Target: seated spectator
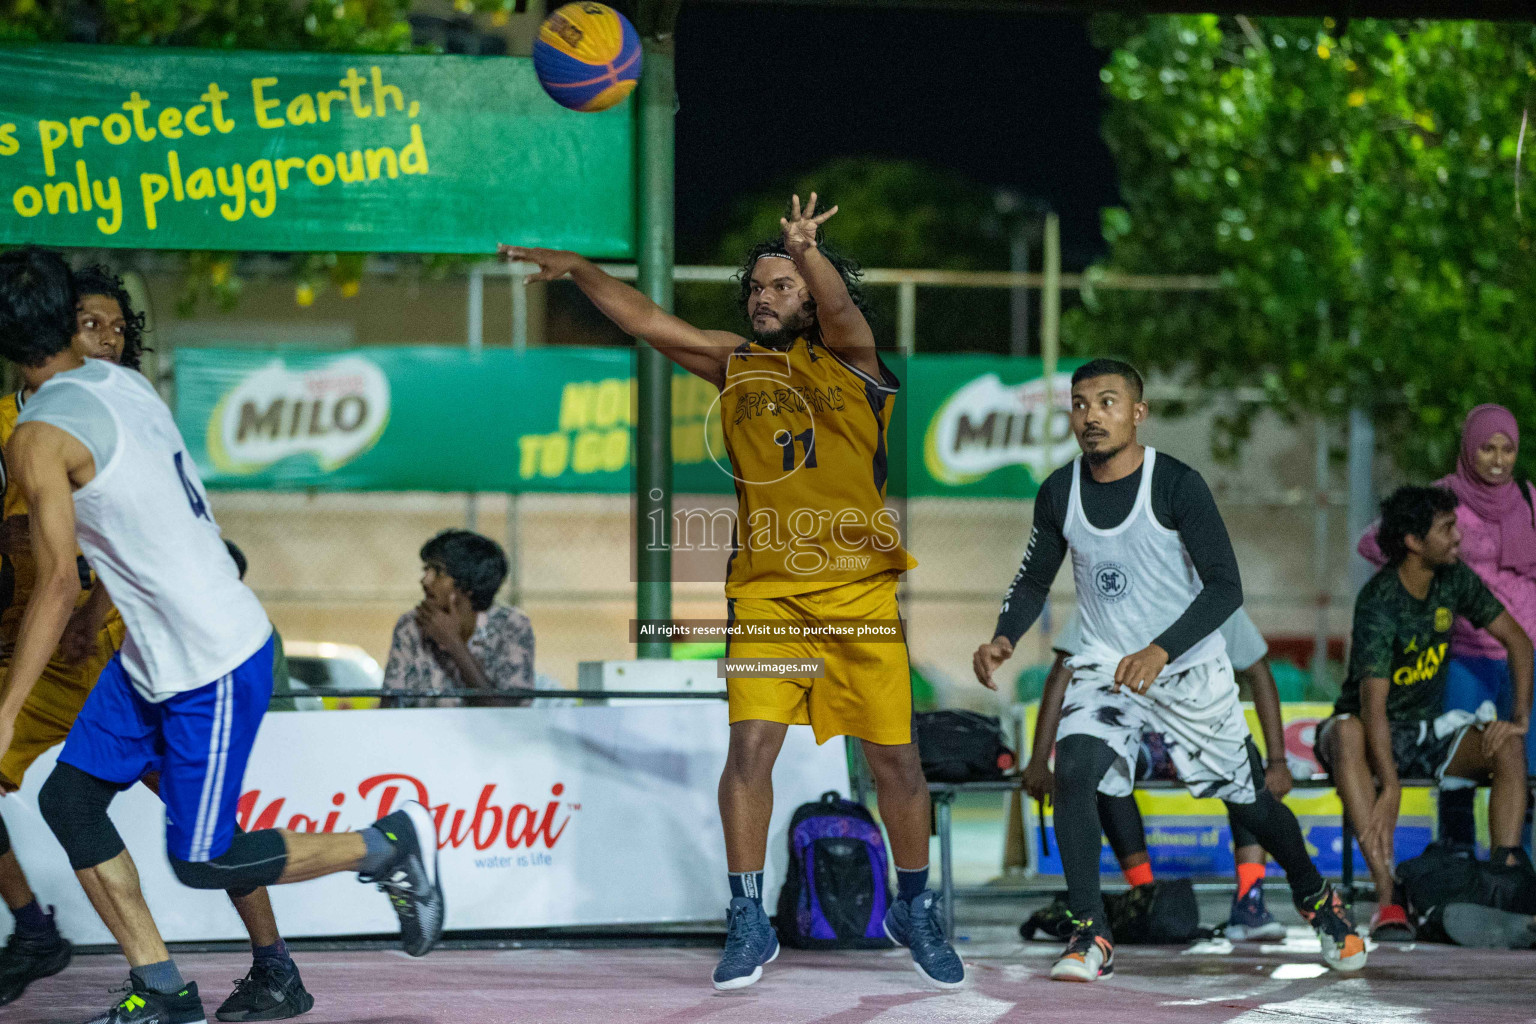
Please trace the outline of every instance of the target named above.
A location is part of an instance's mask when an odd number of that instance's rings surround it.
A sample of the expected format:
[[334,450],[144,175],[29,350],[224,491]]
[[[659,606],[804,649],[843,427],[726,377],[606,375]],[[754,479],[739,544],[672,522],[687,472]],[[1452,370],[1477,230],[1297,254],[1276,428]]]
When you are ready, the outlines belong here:
[[448,529],[431,538],[421,549],[423,602],[397,620],[383,680],[386,689],[429,691],[449,689],[485,690],[488,696],[467,698],[384,698],[384,707],[522,706],[532,702],[528,699],[489,696],[499,690],[535,688],[534,639],[529,618],[518,609],[492,604],[508,573],[508,562],[500,546],[493,540],[469,531]]
[[[1389,563],[1364,586],[1356,601],[1349,671],[1333,715],[1318,726],[1315,750],[1333,779],[1376,884],[1378,905],[1370,930],[1376,940],[1411,940],[1414,929],[1393,894],[1393,845],[1403,777],[1435,779],[1444,788],[1465,788],[1491,780],[1489,816],[1493,864],[1530,866],[1518,843],[1526,803],[1524,742],[1532,703],[1532,643],[1525,633],[1474,571],[1460,561],[1456,494],[1439,487],[1402,487],[1383,503],[1378,541]],[[1513,696],[1510,718],[1499,721],[1491,700],[1476,711],[1442,711],[1453,622],[1458,616],[1495,637],[1507,653]]]
[[[1454,472],[1435,482],[1458,496],[1457,525],[1463,537],[1460,558],[1477,574],[1527,633],[1536,637],[1536,486],[1516,480],[1515,468],[1519,450],[1519,428],[1514,416],[1503,406],[1488,403],[1474,408],[1465,419],[1459,458]],[[1494,700],[1503,718],[1510,715],[1512,689],[1505,649],[1496,639],[1459,618],[1453,624],[1445,690],[1445,709],[1475,710],[1485,700]],[[1470,788],[1439,792],[1439,835],[1470,846],[1475,841],[1474,792]],[[1386,564],[1373,525],[1359,541],[1358,552],[1379,568]],[[1527,773],[1536,774],[1536,736],[1526,735]]]

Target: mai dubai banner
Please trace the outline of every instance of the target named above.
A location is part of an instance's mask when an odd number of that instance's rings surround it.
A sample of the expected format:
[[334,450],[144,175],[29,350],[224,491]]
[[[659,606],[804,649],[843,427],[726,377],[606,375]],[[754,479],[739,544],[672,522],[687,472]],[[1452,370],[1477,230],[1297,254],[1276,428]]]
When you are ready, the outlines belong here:
[[[175,354],[176,417],[204,480],[211,488],[240,489],[627,493],[632,487],[636,379],[631,351],[557,347],[479,352],[436,346],[399,346],[325,351],[179,347]],[[1077,453],[1066,413],[1071,365],[1063,365],[1048,396],[1038,359],[977,356],[920,356],[886,360],[903,383],[890,427],[890,495],[1031,498],[1046,475]],[[731,493],[734,488],[719,422],[718,393],[711,385],[679,369],[672,379],[674,482],[678,493]]]

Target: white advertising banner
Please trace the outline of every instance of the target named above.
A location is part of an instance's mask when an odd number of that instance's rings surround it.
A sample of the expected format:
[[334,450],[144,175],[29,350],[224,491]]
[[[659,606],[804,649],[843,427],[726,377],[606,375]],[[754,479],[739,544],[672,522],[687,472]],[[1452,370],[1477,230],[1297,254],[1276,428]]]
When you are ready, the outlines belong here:
[[[616,707],[397,710],[269,714],[262,727],[245,779],[238,815],[242,827],[331,832],[363,827],[410,798],[428,805],[439,820],[449,930],[720,920],[729,896],[716,793],[729,733],[723,701]],[[138,866],[146,897],[167,941],[243,939],[241,923],[222,893],[190,890],[175,880],[165,859],[163,807],[140,785],[117,797],[111,814]],[[14,846],[41,902],[57,905],[64,934],[77,943],[110,943],[53,836],[37,812],[37,793],[53,767],[55,750],[29,770],[23,789],[0,803]],[[387,899],[347,874],[271,889],[281,932],[290,937],[392,933],[398,928]],[[817,748],[808,728],[791,728],[776,770],[765,890],[774,898],[785,874],[787,820],[798,805],[832,789],[848,793],[845,747],[836,740]]]

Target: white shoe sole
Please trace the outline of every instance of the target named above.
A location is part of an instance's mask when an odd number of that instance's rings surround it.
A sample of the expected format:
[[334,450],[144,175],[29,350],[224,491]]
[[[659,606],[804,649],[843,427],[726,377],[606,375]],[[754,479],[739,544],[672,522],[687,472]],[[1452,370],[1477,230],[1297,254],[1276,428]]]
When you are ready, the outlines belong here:
[[1090,971],[1084,966],[1069,966],[1065,967],[1053,966],[1050,975],[1050,980],[1079,983],[1089,983],[1098,980],[1098,975]]
[[1080,983],[1090,983],[1105,978],[1113,976],[1113,966],[1111,965],[1108,971],[1103,971],[1102,967],[1097,971],[1090,970],[1086,963],[1059,960],[1053,966],[1050,973],[1050,980]]
[[718,991],[729,991],[748,987],[760,980],[763,974],[763,967],[775,961],[778,957],[782,949],[782,942],[776,946],[773,953],[764,964],[754,969],[752,974],[723,982],[712,981],[713,987]]
[[1224,937],[1233,942],[1275,942],[1285,939],[1287,932],[1286,927],[1277,921],[1253,928],[1241,925],[1228,925],[1224,932]]
[[424,842],[429,847],[421,849],[423,867],[427,874],[429,889],[437,893],[440,903],[437,929],[430,940],[433,947],[440,939],[446,924],[446,898],[440,883],[439,864],[439,845],[436,821],[426,807],[417,801],[409,801],[401,807],[411,821],[416,833],[419,848]]

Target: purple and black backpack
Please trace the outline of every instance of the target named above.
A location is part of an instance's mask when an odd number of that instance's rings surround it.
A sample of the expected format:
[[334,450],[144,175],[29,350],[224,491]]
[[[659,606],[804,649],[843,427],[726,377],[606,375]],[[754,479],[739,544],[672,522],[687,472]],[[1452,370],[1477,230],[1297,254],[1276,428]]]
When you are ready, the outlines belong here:
[[866,949],[891,947],[882,924],[891,901],[885,841],[870,812],[862,805],[842,798],[836,791],[828,791],[818,801],[804,804],[795,811],[789,829],[789,867],[779,899],[777,925],[781,941],[790,947],[809,949]]

